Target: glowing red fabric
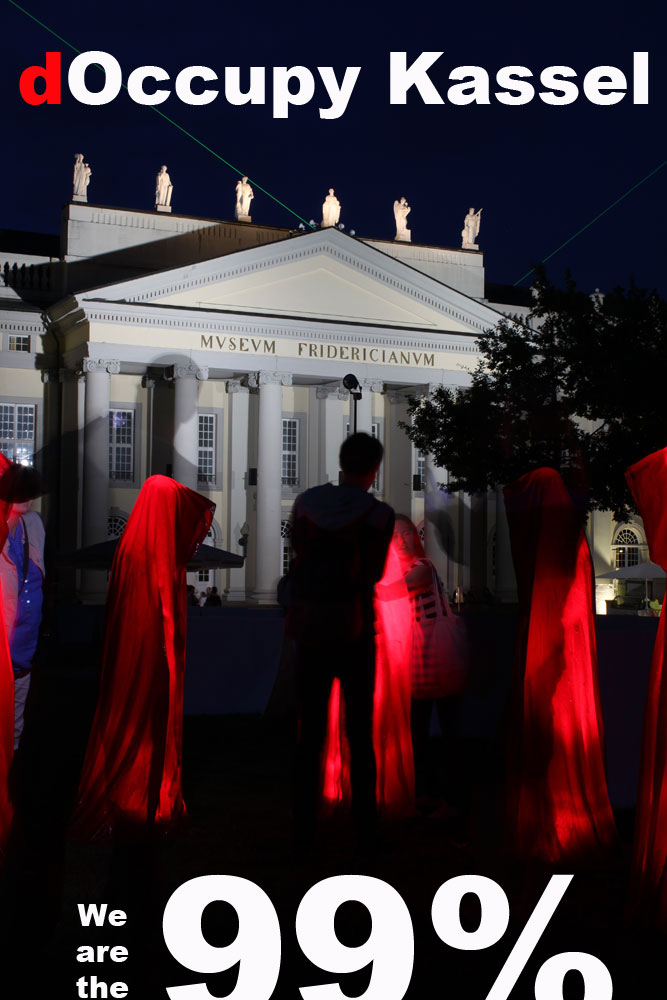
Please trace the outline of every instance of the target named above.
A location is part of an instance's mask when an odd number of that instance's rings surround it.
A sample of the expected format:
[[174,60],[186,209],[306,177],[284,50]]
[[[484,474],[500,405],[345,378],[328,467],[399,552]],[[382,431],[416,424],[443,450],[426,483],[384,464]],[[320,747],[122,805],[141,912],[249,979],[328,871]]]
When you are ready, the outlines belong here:
[[[414,811],[414,770],[410,724],[411,683],[410,662],[412,643],[412,605],[404,579],[404,570],[399,552],[393,540],[389,549],[383,577],[376,589],[375,606],[377,634],[376,639],[376,669],[374,695],[373,738],[377,769],[376,798],[380,815],[395,818],[410,816]],[[339,681],[335,679],[330,700],[327,736],[324,752],[323,779],[323,801],[328,808],[350,802],[349,751],[344,735],[344,707],[341,702]],[[382,589],[391,585],[392,599],[382,599]]]
[[543,467],[523,476],[504,490],[519,597],[519,630],[510,705],[507,838],[512,850],[518,857],[538,857],[551,862],[570,860],[615,840],[616,832],[606,784],[603,749],[603,727],[599,696],[594,619],[592,564],[582,520],[558,472]]
[[91,838],[102,836],[114,829],[141,835],[156,825],[173,824],[186,816],[181,789],[182,716],[186,629],[186,564],[197,544],[206,537],[215,507],[209,500],[171,479],[154,475],[144,483],[116,550],[107,593],[103,663],[98,702],[83,767],[74,826],[76,835]]
[[[8,641],[2,609],[2,592],[0,583],[0,851],[4,848],[13,816],[8,787],[9,770],[12,762],[14,737],[14,680]],[[8,533],[7,519],[12,505],[0,498],[0,552],[4,546]],[[0,478],[10,467],[9,461],[0,452]]]
[[[631,906],[640,917],[667,930],[667,680],[663,672],[667,639],[665,623],[665,605],[663,601],[650,670],[645,709],[642,743],[642,753],[636,813],[632,871]],[[626,479],[642,517],[652,560],[667,570],[667,448],[648,456],[626,470]]]

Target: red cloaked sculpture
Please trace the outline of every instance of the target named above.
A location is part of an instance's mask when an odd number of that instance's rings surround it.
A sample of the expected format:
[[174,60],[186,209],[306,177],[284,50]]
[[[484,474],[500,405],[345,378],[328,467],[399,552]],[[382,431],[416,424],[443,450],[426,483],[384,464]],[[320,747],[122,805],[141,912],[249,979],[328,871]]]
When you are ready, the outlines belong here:
[[594,616],[592,563],[581,516],[557,471],[542,467],[519,478],[504,490],[519,600],[519,628],[511,696],[507,800],[507,840],[517,857],[537,857],[549,862],[571,861],[615,840],[616,832],[606,784],[603,748],[603,727],[598,685]]
[[[636,813],[632,868],[631,907],[641,919],[667,930],[667,678],[664,671],[667,636],[665,621],[665,604],[663,600],[650,670],[643,727],[642,752]],[[643,520],[651,559],[667,570],[667,448],[649,455],[626,470],[626,479]]]
[[[410,725],[412,628],[413,616],[412,604],[404,578],[403,560],[396,543],[391,541],[383,576],[376,588],[375,601],[376,627],[376,664],[373,721],[373,742],[377,768],[376,799],[380,816],[397,819],[414,814],[414,767]],[[328,726],[324,752],[322,796],[326,810],[350,801],[349,751],[343,735],[345,731],[339,681],[335,679],[329,704]]]
[[[8,787],[9,772],[13,756],[14,730],[14,680],[8,639],[2,609],[2,592],[0,583],[0,852],[4,849],[13,816]],[[0,553],[4,547],[8,534],[7,520],[11,507],[10,501],[0,498]],[[10,469],[10,462],[0,452],[0,478]]]
[[165,476],[153,476],[144,483],[116,550],[107,593],[103,661],[99,697],[80,780],[78,809],[74,817],[75,835],[90,838],[102,837],[114,830],[125,836],[142,836],[158,825],[175,824],[186,816],[181,791],[182,720],[186,629],[186,565],[197,545],[203,541],[210,526],[215,507],[208,499]]

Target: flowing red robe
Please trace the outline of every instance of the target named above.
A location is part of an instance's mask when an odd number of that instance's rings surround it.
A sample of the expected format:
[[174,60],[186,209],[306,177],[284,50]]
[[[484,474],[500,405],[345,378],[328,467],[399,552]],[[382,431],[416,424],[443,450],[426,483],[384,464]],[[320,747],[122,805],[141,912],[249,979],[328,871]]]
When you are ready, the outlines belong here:
[[[642,752],[636,813],[632,869],[631,904],[636,913],[647,922],[658,924],[663,930],[667,930],[667,681],[663,671],[667,638],[665,619],[665,604],[664,600],[651,663],[645,709],[642,743]],[[667,448],[646,457],[626,470],[626,479],[642,517],[652,560],[667,570]]]
[[[4,849],[13,814],[8,787],[9,772],[13,755],[14,731],[14,680],[8,641],[2,609],[2,592],[0,583],[0,852]],[[0,552],[4,546],[8,535],[7,519],[11,508],[10,502],[0,499]],[[0,478],[10,467],[10,462],[0,453]]]
[[[373,721],[373,740],[377,769],[376,798],[380,815],[397,819],[414,814],[414,768],[410,725],[412,625],[413,617],[412,603],[404,579],[404,566],[396,545],[392,542],[389,549],[384,574],[376,589],[375,603],[376,625],[376,664]],[[349,752],[344,736],[343,708],[340,695],[340,682],[335,679],[329,705],[327,737],[324,752],[323,779],[323,799],[327,809],[350,801]],[[383,587],[391,588],[392,599],[382,599]]]
[[115,828],[126,834],[147,832],[154,825],[174,824],[186,816],[181,791],[182,720],[186,627],[186,565],[196,546],[206,537],[215,507],[208,499],[164,476],[151,476],[142,487],[115,553],[106,600],[104,651],[99,697],[80,780],[78,808],[73,821],[76,835],[91,838],[103,836]]
[[507,840],[518,857],[536,856],[550,862],[569,860],[614,841],[616,832],[606,784],[603,749],[603,728],[598,685],[594,616],[592,563],[580,516],[558,472],[544,467],[524,475],[504,490],[519,597],[519,629],[510,705]]

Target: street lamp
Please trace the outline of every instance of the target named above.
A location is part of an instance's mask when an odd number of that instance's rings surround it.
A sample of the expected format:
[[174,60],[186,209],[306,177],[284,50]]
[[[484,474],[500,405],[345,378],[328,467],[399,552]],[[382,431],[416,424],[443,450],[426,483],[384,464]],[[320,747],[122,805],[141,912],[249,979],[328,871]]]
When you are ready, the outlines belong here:
[[362,393],[357,377],[352,374],[347,374],[343,380],[343,386],[348,390],[353,401],[353,410],[352,433],[357,433],[357,403],[362,397]]

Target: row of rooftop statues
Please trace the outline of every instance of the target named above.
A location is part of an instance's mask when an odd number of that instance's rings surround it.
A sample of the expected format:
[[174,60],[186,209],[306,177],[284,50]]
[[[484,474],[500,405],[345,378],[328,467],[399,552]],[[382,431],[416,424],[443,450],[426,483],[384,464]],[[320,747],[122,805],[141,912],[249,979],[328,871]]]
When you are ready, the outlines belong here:
[[[74,163],[72,200],[76,202],[87,202],[87,190],[92,172],[89,164],[85,162],[83,154],[77,152]],[[247,223],[251,222],[250,207],[254,193],[247,176],[243,176],[236,184],[235,220]],[[171,212],[171,202],[173,187],[166,165],[162,165],[155,181],[155,209],[159,212]],[[479,250],[477,242],[481,221],[481,208],[476,211],[472,206],[466,215],[461,233],[462,249]],[[404,196],[394,202],[393,208],[396,227],[395,241],[411,242],[411,231],[407,226],[407,218],[411,208]],[[341,204],[331,187],[323,202],[321,228],[338,227],[340,224]]]

